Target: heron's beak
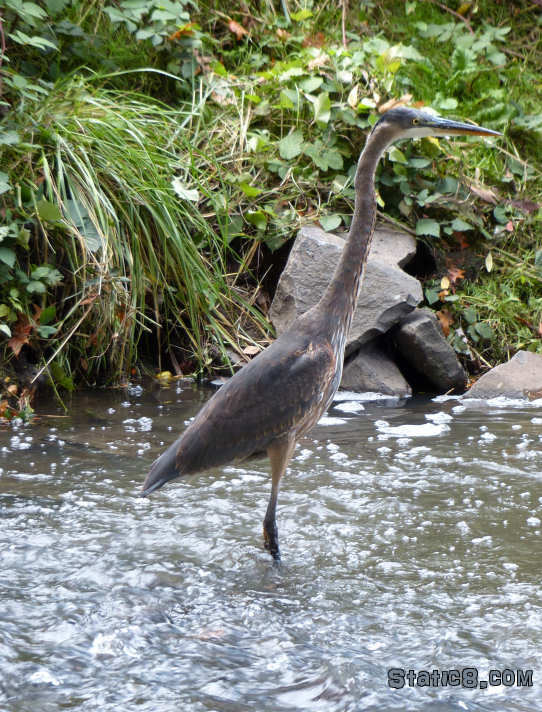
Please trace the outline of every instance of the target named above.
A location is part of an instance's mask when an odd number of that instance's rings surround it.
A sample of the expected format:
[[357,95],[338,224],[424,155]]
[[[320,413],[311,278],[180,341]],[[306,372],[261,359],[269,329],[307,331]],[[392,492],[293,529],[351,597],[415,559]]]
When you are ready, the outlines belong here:
[[431,129],[435,136],[467,135],[488,136],[502,136],[502,133],[482,127],[460,122],[450,120],[439,117],[434,117],[424,123],[426,128]]

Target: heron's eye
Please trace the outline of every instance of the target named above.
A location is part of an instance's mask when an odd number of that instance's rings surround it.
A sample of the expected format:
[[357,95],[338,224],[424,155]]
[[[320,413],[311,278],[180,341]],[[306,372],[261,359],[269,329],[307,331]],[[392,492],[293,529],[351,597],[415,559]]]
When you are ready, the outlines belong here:
[[413,118],[412,120],[412,124],[414,125],[418,125],[419,123],[419,119],[417,118]]

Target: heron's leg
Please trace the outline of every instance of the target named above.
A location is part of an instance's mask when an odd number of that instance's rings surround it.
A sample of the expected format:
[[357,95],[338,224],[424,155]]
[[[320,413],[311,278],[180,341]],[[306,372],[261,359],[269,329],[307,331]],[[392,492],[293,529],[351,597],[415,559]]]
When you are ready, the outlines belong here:
[[272,479],[272,485],[271,494],[263,524],[265,548],[269,550],[275,561],[280,561],[280,553],[278,541],[278,532],[276,522],[276,508],[281,479],[285,472],[286,468],[295,448],[295,438],[290,438],[272,443],[267,449],[271,465]]

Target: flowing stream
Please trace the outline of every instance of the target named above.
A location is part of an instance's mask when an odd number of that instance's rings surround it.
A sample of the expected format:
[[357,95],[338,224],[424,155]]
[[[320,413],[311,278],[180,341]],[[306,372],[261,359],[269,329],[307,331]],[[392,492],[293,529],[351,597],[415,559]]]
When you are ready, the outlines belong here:
[[[381,712],[542,711],[542,402],[483,401],[448,398],[395,401],[341,393],[324,419],[297,448],[279,497],[278,522],[283,564],[277,569],[262,546],[262,523],[270,488],[268,460],[255,460],[171,483],[146,500],[136,496],[152,460],[172,441],[213,391],[185,383],[167,388],[81,393],[73,397],[66,417],[52,404],[41,404],[44,414],[31,425],[11,425],[0,429],[0,710],[4,712],[95,711],[192,712],[376,711]],[[409,684],[409,669],[423,682],[421,671],[450,671],[446,686]],[[389,687],[388,670],[398,685],[405,669],[404,688]]]

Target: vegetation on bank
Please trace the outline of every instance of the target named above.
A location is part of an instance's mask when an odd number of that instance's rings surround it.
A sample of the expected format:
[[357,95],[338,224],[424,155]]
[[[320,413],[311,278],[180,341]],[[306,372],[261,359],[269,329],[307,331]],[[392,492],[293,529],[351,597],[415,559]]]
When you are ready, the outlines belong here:
[[[141,370],[141,363],[176,372],[199,372],[256,353],[270,335],[263,281],[272,253],[293,236],[301,223],[318,221],[327,230],[348,228],[353,206],[352,174],[367,131],[383,111],[399,102],[430,107],[441,114],[474,121],[505,133],[503,141],[422,141],[391,147],[377,174],[382,216],[417,234],[425,259],[422,266],[427,303],[437,311],[447,337],[473,372],[502,360],[520,348],[542,352],[541,145],[542,141],[541,24],[539,10],[496,0],[446,4],[420,0],[402,3],[385,0],[359,3],[290,2],[266,2],[228,3],[157,0],[42,0],[5,0],[0,37],[0,344],[5,362],[43,375],[57,391],[82,383],[118,382]],[[28,405],[29,393],[5,382],[0,417]]]

